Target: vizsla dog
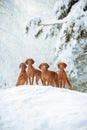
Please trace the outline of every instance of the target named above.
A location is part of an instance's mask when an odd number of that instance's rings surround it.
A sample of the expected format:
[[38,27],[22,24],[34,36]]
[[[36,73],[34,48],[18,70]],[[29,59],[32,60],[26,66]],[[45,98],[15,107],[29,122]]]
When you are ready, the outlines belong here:
[[26,83],[27,86],[28,82],[28,78],[26,70],[26,66],[27,67],[25,63],[21,63],[19,66],[20,69],[21,67],[21,71],[18,77],[18,79],[16,85],[16,86],[23,85]]
[[41,71],[37,69],[36,70],[33,66],[34,62],[35,61],[31,58],[27,59],[25,62],[28,66],[27,73],[29,80],[30,85],[33,85],[34,81],[34,77],[36,77],[36,84],[38,84],[38,83],[41,78]]
[[64,69],[67,67],[67,64],[63,62],[60,62],[58,65],[58,67],[60,70],[58,74],[58,82],[59,80],[58,84],[60,85],[57,85],[61,88],[65,88],[66,83],[68,87],[71,91],[72,90],[72,86],[70,82]]
[[56,86],[54,85],[58,86],[58,76],[56,72],[48,70],[49,66],[47,63],[41,63],[39,66],[39,68],[43,71],[41,73],[41,77],[42,83],[44,86],[47,85]]

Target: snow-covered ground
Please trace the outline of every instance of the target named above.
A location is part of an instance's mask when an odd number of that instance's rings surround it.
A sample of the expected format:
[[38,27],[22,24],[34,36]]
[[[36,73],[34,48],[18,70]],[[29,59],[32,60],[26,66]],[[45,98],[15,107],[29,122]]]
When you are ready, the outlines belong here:
[[71,91],[67,89],[61,89],[49,86],[50,87],[44,86],[23,86],[19,87],[15,87],[6,89],[0,89],[0,130],[87,130],[87,94],[74,91]]

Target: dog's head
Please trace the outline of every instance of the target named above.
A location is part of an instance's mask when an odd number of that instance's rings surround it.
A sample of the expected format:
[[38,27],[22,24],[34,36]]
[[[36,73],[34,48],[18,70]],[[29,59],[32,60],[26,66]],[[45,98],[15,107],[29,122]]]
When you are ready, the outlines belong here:
[[34,64],[35,61],[31,58],[28,59],[24,62],[28,65],[29,64]]
[[23,68],[26,69],[27,67],[25,63],[20,63],[19,68]]
[[57,65],[59,69],[63,69],[67,67],[67,64],[63,62],[59,62],[61,63],[57,63],[59,64]]
[[41,63],[39,66],[40,69],[42,70],[46,70],[50,67],[49,66],[47,63]]

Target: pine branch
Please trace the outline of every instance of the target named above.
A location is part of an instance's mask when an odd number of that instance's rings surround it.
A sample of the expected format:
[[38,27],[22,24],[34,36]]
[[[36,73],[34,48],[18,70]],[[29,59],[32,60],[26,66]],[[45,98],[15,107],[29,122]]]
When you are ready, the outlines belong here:
[[[56,23],[45,24],[41,23],[43,24],[39,24],[39,26],[49,26],[59,24],[67,23],[69,21],[65,20],[60,20]],[[77,19],[79,19],[85,15],[80,15],[82,16],[77,17]]]
[[39,24],[39,26],[49,26],[59,24],[64,22],[57,22],[59,23],[55,23],[47,24]]

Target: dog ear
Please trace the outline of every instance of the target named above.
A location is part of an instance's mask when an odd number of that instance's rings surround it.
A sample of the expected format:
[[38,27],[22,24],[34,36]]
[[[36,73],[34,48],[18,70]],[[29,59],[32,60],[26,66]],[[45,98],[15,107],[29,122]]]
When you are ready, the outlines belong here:
[[19,68],[21,68],[21,64],[20,63]]
[[58,64],[58,68],[60,68],[60,64],[61,66],[62,64],[65,69],[67,66],[67,64],[63,62],[61,62]]
[[40,64],[38,68],[41,69],[42,64]]
[[25,64],[28,64],[28,58],[25,62]]
[[25,63],[25,68],[27,68],[27,65]]
[[49,68],[49,66],[46,62],[45,64],[47,69]]
[[64,65],[65,69],[67,66],[67,64],[65,62]]
[[33,65],[35,61],[32,59],[31,58],[31,62]]

